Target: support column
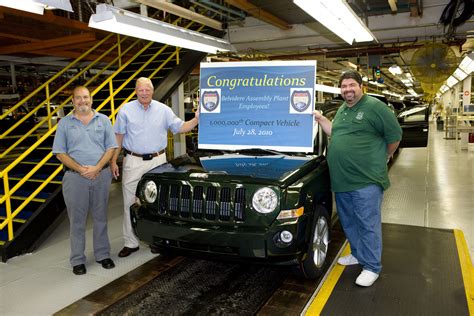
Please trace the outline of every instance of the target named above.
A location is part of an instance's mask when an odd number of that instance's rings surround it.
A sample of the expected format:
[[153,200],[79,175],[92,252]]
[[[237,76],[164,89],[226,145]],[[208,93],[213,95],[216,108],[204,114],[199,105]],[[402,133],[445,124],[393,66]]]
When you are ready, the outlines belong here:
[[10,67],[11,81],[11,85],[14,93],[18,92],[17,91],[17,87],[16,76],[15,66],[14,63],[10,63]]
[[[171,96],[172,108],[175,114],[182,119],[185,120],[184,94],[184,87],[182,82]],[[186,141],[185,134],[175,134],[174,137],[174,157],[180,156],[186,153]]]
[[471,89],[472,79],[472,75],[470,75],[464,79],[463,84],[463,90],[462,106],[464,107],[470,104],[471,104]]

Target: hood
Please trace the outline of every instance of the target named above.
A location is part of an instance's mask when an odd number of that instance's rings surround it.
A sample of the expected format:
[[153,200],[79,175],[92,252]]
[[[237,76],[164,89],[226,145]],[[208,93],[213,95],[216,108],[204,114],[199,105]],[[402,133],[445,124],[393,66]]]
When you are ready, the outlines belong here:
[[193,156],[191,157],[187,155],[179,157],[150,171],[155,174],[176,173],[189,174],[190,177],[207,179],[214,176],[224,177],[228,176],[235,177],[249,177],[255,179],[278,180],[282,181],[301,170],[308,168],[314,168],[313,162],[317,160],[317,156],[312,155],[304,156],[295,156],[282,154],[264,155],[253,155],[237,154],[228,154]]

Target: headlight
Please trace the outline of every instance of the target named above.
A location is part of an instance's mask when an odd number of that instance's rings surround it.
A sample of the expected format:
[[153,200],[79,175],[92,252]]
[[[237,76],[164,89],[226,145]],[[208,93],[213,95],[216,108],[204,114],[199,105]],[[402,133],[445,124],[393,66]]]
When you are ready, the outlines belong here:
[[275,210],[278,203],[278,199],[277,195],[273,189],[265,187],[260,189],[253,195],[252,202],[254,209],[260,213],[269,213]]
[[147,181],[144,186],[144,194],[145,200],[149,203],[154,203],[157,197],[157,187],[154,181]]

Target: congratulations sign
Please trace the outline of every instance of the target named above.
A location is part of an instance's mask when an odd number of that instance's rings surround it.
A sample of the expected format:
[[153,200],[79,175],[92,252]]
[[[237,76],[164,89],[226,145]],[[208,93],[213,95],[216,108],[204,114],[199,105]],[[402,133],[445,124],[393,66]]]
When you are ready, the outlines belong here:
[[313,121],[312,113],[314,106],[314,91],[316,71],[316,61],[287,61],[283,62],[241,62],[219,63],[202,63],[200,73],[200,117],[198,143],[198,148],[209,149],[227,149],[234,150],[238,149],[259,148],[290,152],[309,152],[313,150]]

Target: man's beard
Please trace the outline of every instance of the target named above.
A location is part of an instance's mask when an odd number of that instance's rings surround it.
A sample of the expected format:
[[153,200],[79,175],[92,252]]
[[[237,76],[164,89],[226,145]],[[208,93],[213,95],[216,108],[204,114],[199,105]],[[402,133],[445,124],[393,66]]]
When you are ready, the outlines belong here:
[[90,111],[90,107],[87,105],[82,105],[78,106],[78,112],[83,113],[88,113]]
[[343,94],[345,101],[350,103],[351,102],[354,100],[355,100],[355,92],[349,91],[351,92],[347,92]]

